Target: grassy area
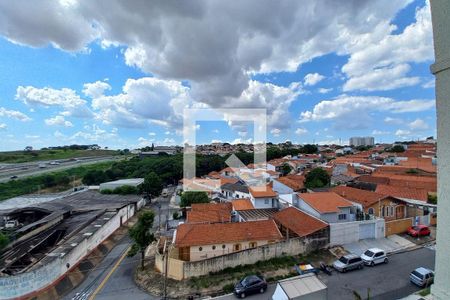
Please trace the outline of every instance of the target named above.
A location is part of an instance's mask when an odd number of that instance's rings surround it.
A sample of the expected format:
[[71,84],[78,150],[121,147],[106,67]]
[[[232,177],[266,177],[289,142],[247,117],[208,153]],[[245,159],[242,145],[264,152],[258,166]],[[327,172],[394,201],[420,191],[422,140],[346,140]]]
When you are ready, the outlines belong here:
[[45,150],[23,151],[16,151],[0,152],[0,163],[17,163],[30,162],[44,160],[54,160],[74,158],[83,157],[96,157],[116,155],[119,154],[117,150],[86,150],[62,149],[60,150]]
[[421,296],[424,297],[430,294],[430,287],[426,287],[428,288],[423,289],[417,293]]
[[110,168],[114,162],[110,161],[111,162],[103,162],[89,165],[81,166],[65,170],[64,171],[50,172],[43,175],[29,177],[22,179],[9,181],[4,183],[0,183],[0,201],[10,198],[22,195],[36,192],[36,191],[50,188],[55,192],[70,188],[73,180],[78,180],[84,176],[89,170],[105,170]]

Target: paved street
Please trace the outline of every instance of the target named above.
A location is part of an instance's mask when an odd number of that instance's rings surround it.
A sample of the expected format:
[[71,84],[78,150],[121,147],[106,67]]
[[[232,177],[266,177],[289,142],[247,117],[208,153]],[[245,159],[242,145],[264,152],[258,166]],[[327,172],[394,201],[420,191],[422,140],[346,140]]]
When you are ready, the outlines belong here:
[[[84,282],[63,298],[67,300],[80,300],[95,299],[104,300],[108,299],[117,300],[128,299],[137,300],[160,299],[151,296],[138,288],[134,282],[134,273],[136,268],[140,262],[140,256],[128,257],[123,255],[131,245],[130,237],[126,237],[118,244],[112,250],[103,260],[88,276]],[[155,218],[153,226],[155,231],[159,224],[158,208],[157,203],[161,203],[161,227],[165,222],[166,218],[170,215],[169,204],[170,196],[166,198],[161,197],[153,200],[150,206],[155,212]],[[169,188],[169,196],[174,192],[174,188]]]
[[[409,282],[409,273],[417,267],[422,266],[434,269],[435,253],[432,249],[426,248],[422,248],[414,251],[397,254],[390,256],[390,262],[386,265],[379,265],[375,267],[366,267],[362,270],[358,270],[346,273],[341,273],[333,272],[332,276],[321,274],[320,277],[328,287],[328,291],[329,299],[338,300],[343,300],[354,299],[353,290],[357,291],[361,296],[366,297],[367,293],[367,288],[371,288],[370,299],[381,300],[398,299],[420,290],[419,288]],[[270,299],[275,289],[275,285],[270,285],[268,291],[263,295],[257,295],[249,296],[248,299]],[[227,300],[236,299],[233,295],[225,295],[214,299]]]

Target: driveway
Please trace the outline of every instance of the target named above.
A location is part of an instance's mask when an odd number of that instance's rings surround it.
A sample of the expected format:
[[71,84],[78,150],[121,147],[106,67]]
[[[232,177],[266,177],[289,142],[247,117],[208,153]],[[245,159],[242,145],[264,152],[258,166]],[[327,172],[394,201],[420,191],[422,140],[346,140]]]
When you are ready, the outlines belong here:
[[[328,299],[337,300],[343,300],[354,299],[353,291],[358,292],[364,299],[367,295],[367,289],[370,288],[370,300],[398,299],[405,297],[420,290],[420,288],[410,283],[409,278],[409,273],[417,267],[422,266],[429,268],[434,269],[435,257],[435,251],[428,248],[422,248],[416,250],[395,254],[389,256],[390,260],[389,264],[384,264],[373,267],[366,267],[362,270],[357,270],[345,273],[334,272],[330,277],[320,272],[319,278],[328,286]],[[275,284],[271,284],[264,295],[256,295],[247,297],[250,299],[270,299],[275,289]],[[228,300],[237,299],[232,295],[225,295],[213,299]]]
[[355,254],[360,255],[366,250],[370,248],[379,248],[384,250],[388,253],[392,253],[406,249],[416,246],[416,244],[398,235],[392,235],[386,238],[374,239],[367,239],[352,243],[343,245],[344,249],[351,253]]

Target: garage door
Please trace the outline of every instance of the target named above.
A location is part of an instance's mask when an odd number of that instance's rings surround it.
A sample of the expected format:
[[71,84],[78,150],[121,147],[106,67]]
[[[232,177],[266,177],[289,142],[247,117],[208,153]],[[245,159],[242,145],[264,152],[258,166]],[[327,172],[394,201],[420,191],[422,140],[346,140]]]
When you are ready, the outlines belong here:
[[375,238],[375,232],[376,226],[375,228],[375,223],[371,223],[367,224],[360,224],[359,229],[359,239],[366,239]]

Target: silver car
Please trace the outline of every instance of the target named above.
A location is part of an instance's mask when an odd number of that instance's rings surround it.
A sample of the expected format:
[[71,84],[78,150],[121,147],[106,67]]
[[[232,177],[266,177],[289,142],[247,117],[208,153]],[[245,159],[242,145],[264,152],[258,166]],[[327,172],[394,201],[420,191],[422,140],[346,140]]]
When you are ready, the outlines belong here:
[[428,286],[432,284],[434,280],[434,272],[431,270],[423,267],[419,267],[410,273],[410,281],[415,284],[421,287],[423,287]]
[[362,269],[364,264],[363,259],[362,261],[361,257],[354,254],[350,254],[343,256],[334,262],[333,265],[334,269],[335,269],[340,272],[346,272],[349,270],[358,269]]

